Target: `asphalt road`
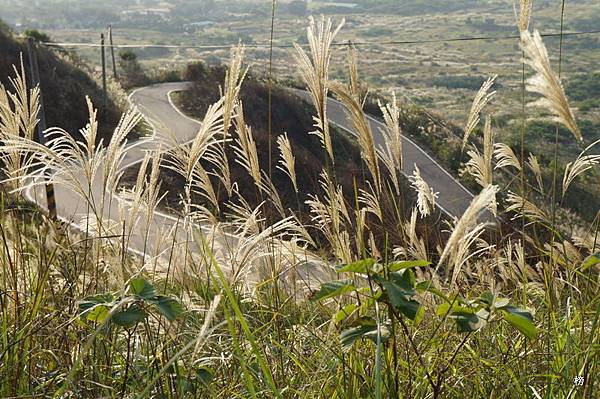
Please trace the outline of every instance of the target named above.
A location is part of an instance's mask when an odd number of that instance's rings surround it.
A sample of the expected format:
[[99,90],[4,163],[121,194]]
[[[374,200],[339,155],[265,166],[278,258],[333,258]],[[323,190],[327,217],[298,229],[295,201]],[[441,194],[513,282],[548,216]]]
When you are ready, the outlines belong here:
[[[189,82],[159,84],[141,88],[132,93],[130,97],[131,102],[137,106],[158,133],[164,135],[173,135],[180,142],[186,142],[194,139],[200,123],[184,115],[170,102],[169,92],[185,90],[189,87]],[[408,175],[412,172],[414,165],[418,166],[424,179],[439,193],[438,203],[448,214],[459,217],[468,206],[473,196],[435,161],[413,142],[406,137],[403,142],[403,155],[404,173]],[[150,219],[148,227],[144,221],[125,227],[130,236],[128,247],[139,255],[154,256],[169,254],[172,247],[176,245],[189,245],[188,239],[177,218],[172,215],[155,212]],[[58,215],[62,220],[82,226],[89,212],[87,204],[74,193],[58,185],[55,189]],[[92,198],[99,210],[102,206],[104,218],[117,219],[118,211],[117,201],[114,196],[103,193],[102,183],[92,184]],[[121,167],[123,170],[143,160],[145,152],[154,148],[155,143],[141,140],[130,145]],[[352,132],[352,127],[341,104],[330,98],[328,105],[328,116],[332,122]],[[41,186],[24,193],[29,199],[44,207],[46,203]],[[369,118],[377,146],[383,145],[383,135],[379,129],[384,126],[375,119]],[[226,234],[214,241],[214,250],[218,251],[220,247],[229,247],[237,237]],[[292,91],[301,97],[307,99],[309,94],[298,89]],[[115,232],[120,233],[122,226]]]
[[[403,168],[402,172],[406,177],[413,173],[415,165],[419,168],[422,177],[439,195],[437,201],[438,206],[446,213],[451,216],[461,217],[473,198],[471,193],[438,163],[414,142],[407,137],[403,135],[402,144]],[[329,98],[327,106],[327,116],[331,122],[354,134],[352,123],[346,113],[344,106],[336,100]],[[374,118],[367,117],[374,137],[375,145],[381,148],[385,146],[383,131],[385,125]],[[310,97],[308,92],[296,89],[289,89],[303,99],[310,101]]]

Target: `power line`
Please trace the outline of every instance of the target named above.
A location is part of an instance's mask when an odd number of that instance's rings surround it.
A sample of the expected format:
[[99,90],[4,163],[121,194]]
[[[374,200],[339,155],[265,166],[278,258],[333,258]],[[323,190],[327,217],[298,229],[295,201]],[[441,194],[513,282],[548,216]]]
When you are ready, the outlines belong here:
[[[420,44],[479,41],[494,41],[519,39],[520,35],[506,35],[504,36],[485,36],[459,37],[443,39],[403,40],[377,41],[373,41],[353,42],[353,44],[363,46],[386,45],[399,45]],[[143,48],[202,49],[206,50],[227,49],[236,44],[210,45],[171,45],[149,44],[114,44],[112,45],[105,45],[105,47],[118,48]],[[60,42],[42,42],[43,45],[54,47],[99,47],[102,45],[98,43]],[[589,31],[567,32],[562,34],[562,36],[577,36],[584,35],[599,34],[600,30],[593,30]],[[247,48],[270,48],[270,44],[266,43],[251,43],[247,44],[241,43]],[[272,48],[293,48],[295,44],[273,44]],[[539,34],[543,37],[560,37],[561,33],[551,33]],[[347,42],[335,42],[330,45],[340,47],[347,46]],[[307,47],[309,44],[298,44],[302,47]]]

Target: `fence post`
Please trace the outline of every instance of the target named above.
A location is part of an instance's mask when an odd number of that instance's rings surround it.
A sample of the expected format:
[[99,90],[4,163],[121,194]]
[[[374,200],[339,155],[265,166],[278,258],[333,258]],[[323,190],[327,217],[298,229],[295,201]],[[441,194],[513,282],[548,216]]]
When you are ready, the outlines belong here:
[[108,101],[107,91],[106,74],[105,50],[105,40],[104,33],[101,33],[101,53],[102,75],[103,97],[103,101],[104,109],[106,109]]
[[[39,69],[35,45],[33,40],[30,36],[27,41],[31,82],[34,87],[40,85]],[[37,130],[38,143],[45,145],[46,143],[46,139],[44,132],[46,129],[46,123],[43,98],[42,92],[40,86],[39,101],[39,106]],[[54,188],[52,183],[48,183],[45,187],[48,211],[49,217],[56,222],[57,219],[57,214]]]
[[117,78],[117,72],[115,60],[114,48],[113,44],[112,27],[110,24],[108,27],[108,35],[112,61],[113,75],[116,80]]

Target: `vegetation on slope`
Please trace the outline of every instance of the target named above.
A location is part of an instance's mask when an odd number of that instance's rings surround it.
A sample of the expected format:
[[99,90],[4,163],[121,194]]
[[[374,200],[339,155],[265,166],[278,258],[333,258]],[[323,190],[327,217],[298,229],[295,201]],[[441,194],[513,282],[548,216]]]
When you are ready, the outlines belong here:
[[[0,155],[15,162],[5,164],[9,176],[17,172],[40,174],[39,170],[11,166],[40,162],[45,180],[80,193],[91,211],[79,234],[66,230],[3,191],[0,208],[0,396],[107,397],[322,397],[347,398],[420,397],[442,398],[503,397],[594,398],[598,385],[600,346],[600,257],[598,220],[577,231],[564,231],[554,219],[561,206],[511,185],[507,197],[500,196],[494,167],[518,169],[527,162],[496,141],[489,122],[478,121],[488,93],[477,98],[464,141],[470,143],[482,123],[482,148],[467,151],[469,171],[482,189],[461,218],[450,222],[448,239],[438,248],[425,245],[427,237],[414,229],[415,219],[430,212],[434,199],[426,182],[412,176],[419,195],[417,205],[407,220],[401,213],[380,212],[391,185],[379,184],[400,169],[398,157],[373,156],[369,129],[357,128],[365,184],[374,190],[360,193],[354,213],[347,210],[333,170],[324,165],[321,189],[310,200],[311,221],[298,220],[288,209],[274,221],[266,219],[261,206],[249,206],[245,192],[233,201],[230,219],[222,220],[215,210],[220,206],[212,194],[217,183],[234,190],[222,145],[234,112],[240,118],[241,49],[234,52],[221,97],[206,110],[203,126],[191,145],[173,144],[162,162],[184,178],[183,215],[178,231],[150,231],[147,224],[159,201],[161,153],[146,154],[136,184],[127,191],[117,191],[123,140],[130,128],[122,127],[111,139],[109,151],[87,154],[92,138],[75,147],[63,133],[45,149],[23,136],[19,124],[0,123],[4,142]],[[355,85],[342,86],[328,80],[330,24],[323,20],[308,27],[315,48],[323,49],[309,55],[297,48],[303,75],[312,92],[324,151],[330,153],[327,115],[321,111],[327,88],[333,87],[356,119],[364,118],[356,74],[350,74]],[[537,80],[546,83],[535,94],[547,100],[545,107],[577,138],[581,132],[545,53],[541,39],[524,27],[521,40]],[[236,156],[268,203],[275,204],[280,192],[258,166],[253,134],[244,129],[246,120],[236,119]],[[553,199],[563,197],[571,181],[587,177],[600,161],[599,155],[574,158],[564,177],[565,185]],[[522,222],[519,230],[499,231],[490,240],[484,233],[491,227],[477,218],[484,212],[496,212]],[[19,120],[35,103],[16,104],[7,96],[1,96],[1,122]],[[382,219],[383,235],[400,233],[400,244],[371,239],[375,227],[365,225],[367,215]],[[86,197],[92,183],[107,189],[109,202],[116,197],[120,211],[106,214],[105,197]],[[316,255],[323,247],[307,229],[319,230],[328,242],[324,257]],[[140,256],[133,256],[127,247],[141,236]],[[207,162],[213,165],[220,183],[207,179]],[[296,176],[289,160],[284,166],[291,180]],[[532,186],[539,175],[521,174]],[[198,204],[191,191],[206,198]],[[387,128],[398,129],[396,116]],[[398,115],[392,103],[386,110]],[[153,245],[160,238],[167,246]]]
[[[311,218],[307,201],[319,191],[322,171],[327,167],[326,153],[322,149],[317,136],[309,133],[315,129],[311,106],[285,88],[276,84],[272,86],[271,135],[269,140],[269,127],[268,82],[249,74],[242,83],[239,96],[242,103],[245,121],[251,129],[260,170],[271,173],[272,185],[277,188],[283,208],[291,210],[301,219],[307,221]],[[183,79],[194,82],[192,89],[171,94],[175,104],[188,115],[201,120],[210,105],[219,100],[226,71],[224,66],[209,67],[201,63],[188,65]],[[345,206],[351,210],[355,208],[355,193],[368,189],[364,182],[370,172],[361,165],[360,150],[351,134],[331,125],[332,141],[335,157],[333,173],[344,194]],[[239,140],[239,131],[232,125],[230,132],[232,141],[224,146],[232,181],[252,208],[264,202],[264,193],[257,189],[243,164],[236,160],[238,156],[235,142]],[[161,172],[162,188],[166,194],[165,206],[181,211],[181,198],[185,186],[183,176],[165,167]],[[382,206],[399,207],[403,216],[407,216],[416,198],[407,179],[399,176],[402,186],[400,196]],[[297,173],[295,185],[291,183],[286,171],[281,166],[282,153],[277,141],[288,138],[294,158]],[[228,204],[234,197],[213,177],[220,206]],[[276,217],[279,210],[267,203],[262,208],[269,218]],[[136,168],[131,168],[124,177],[132,183]],[[208,203],[198,195],[196,202]],[[213,167],[206,163],[207,170],[215,172]],[[269,148],[271,144],[271,162],[269,166]],[[426,228],[424,223],[419,222],[419,228]],[[381,234],[375,233],[379,238],[383,238]],[[398,239],[394,234],[390,239]]]
[[[98,110],[98,118],[102,123],[100,128],[99,137],[107,139],[119,120],[121,111],[114,102],[109,99],[106,108],[102,107],[103,101],[103,95],[102,90],[91,77],[89,73],[83,70],[85,66],[77,62],[71,54],[63,50],[59,50],[37,45],[37,54],[40,77],[40,86],[43,96],[45,116],[48,127],[59,126],[66,130],[76,137],[80,138],[79,131],[89,122],[89,117],[85,97],[88,96],[96,106],[100,106]],[[0,28],[0,82],[6,87],[11,88],[9,77],[14,75],[13,65],[19,67],[22,59],[25,70],[29,72],[29,63],[26,39],[16,37],[5,26]]]

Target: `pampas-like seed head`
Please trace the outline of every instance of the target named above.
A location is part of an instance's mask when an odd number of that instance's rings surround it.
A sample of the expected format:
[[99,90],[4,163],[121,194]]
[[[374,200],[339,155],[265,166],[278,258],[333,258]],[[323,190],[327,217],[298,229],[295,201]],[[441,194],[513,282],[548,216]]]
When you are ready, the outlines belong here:
[[420,215],[423,217],[430,215],[435,206],[438,193],[433,191],[425,180],[421,177],[419,169],[415,163],[413,174],[409,178],[411,184],[414,188],[417,193],[417,207]]
[[519,0],[519,5],[518,16],[516,6],[515,4],[515,11],[517,22],[518,27],[520,32],[527,31],[529,27],[530,22],[533,3],[533,0]]
[[400,185],[398,177],[398,173],[402,171],[403,162],[402,151],[402,136],[400,126],[400,109],[398,106],[395,91],[392,94],[392,102],[384,105],[378,101],[378,105],[382,113],[385,124],[385,129],[383,129],[383,135],[385,143],[384,149],[378,148],[378,154],[382,162],[387,169],[389,173],[397,193],[400,194]]
[[331,19],[326,20],[323,16],[318,24],[310,16],[307,31],[308,42],[312,59],[299,44],[294,44],[297,52],[296,59],[299,66],[299,70],[306,84],[314,105],[317,111],[317,117],[315,117],[315,127],[318,129],[313,133],[318,136],[332,162],[333,162],[333,151],[327,118],[327,95],[329,87],[329,82],[328,77],[331,54],[330,48],[336,35],[343,25],[343,20],[333,32]]
[[596,165],[600,163],[600,155],[596,154],[591,154],[585,155],[586,152],[595,145],[600,142],[600,140],[597,140],[582,151],[574,162],[570,162],[566,165],[562,185],[562,196],[564,196],[568,188],[574,179],[578,176],[593,168]]
[[494,156],[496,160],[496,165],[494,169],[498,169],[503,168],[510,166],[515,168],[520,171],[521,167],[519,160],[512,149],[507,145],[503,143],[494,143]]
[[459,243],[469,231],[473,231],[477,227],[484,224],[478,222],[478,217],[486,210],[490,210],[495,216],[497,207],[496,200],[496,194],[499,187],[490,185],[482,189],[482,191],[471,202],[471,203],[460,219],[456,223],[448,240],[441,254],[439,264],[441,264],[447,260],[452,264],[456,264],[457,251],[459,248]]
[[544,192],[544,187],[542,174],[541,167],[538,161],[536,156],[531,153],[530,152],[528,159],[527,164],[534,174],[537,183],[540,190],[543,195]]
[[583,139],[559,78],[551,68],[548,54],[546,48],[537,29],[532,35],[529,31],[521,31],[521,46],[525,55],[524,62],[534,70],[536,74],[527,80],[526,90],[542,95],[543,97],[528,105],[542,107],[554,114],[554,120],[561,123],[567,127],[578,141],[582,141]]
[[280,153],[281,158],[277,167],[279,169],[283,171],[290,179],[293,185],[295,191],[298,192],[298,188],[295,167],[295,158],[292,151],[291,144],[286,132],[282,135],[278,136],[277,141]]
[[462,147],[464,149],[472,132],[478,126],[480,119],[480,114],[485,106],[493,97],[496,93],[495,91],[489,92],[493,84],[498,75],[494,75],[484,82],[475,97],[470,110],[464,132]]
[[465,172],[471,174],[482,187],[486,187],[492,184],[493,174],[492,162],[494,142],[494,134],[491,125],[491,117],[487,116],[484,129],[483,155],[479,151],[476,147],[467,154],[471,157],[465,166]]

